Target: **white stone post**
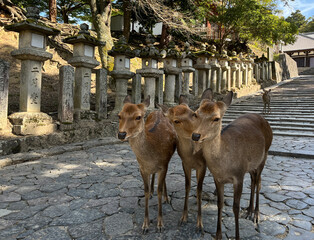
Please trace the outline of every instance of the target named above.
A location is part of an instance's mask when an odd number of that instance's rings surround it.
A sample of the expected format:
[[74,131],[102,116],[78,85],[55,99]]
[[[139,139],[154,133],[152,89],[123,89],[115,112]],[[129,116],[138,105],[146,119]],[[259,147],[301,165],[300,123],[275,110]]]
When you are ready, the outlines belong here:
[[140,74],[135,74],[132,79],[132,101],[134,104],[138,104],[141,103],[141,78],[142,78]]
[[73,98],[74,76],[74,69],[72,66],[66,65],[67,66],[63,66],[60,68],[59,77],[59,95],[58,114],[58,118],[61,124],[66,124],[73,123],[74,106],[73,102]]
[[103,68],[96,70],[96,104],[95,109],[97,114],[97,118],[100,119],[107,118],[107,70]]
[[9,129],[8,122],[8,94],[9,80],[9,76],[10,64],[4,60],[0,59],[0,133],[8,132],[12,131]]

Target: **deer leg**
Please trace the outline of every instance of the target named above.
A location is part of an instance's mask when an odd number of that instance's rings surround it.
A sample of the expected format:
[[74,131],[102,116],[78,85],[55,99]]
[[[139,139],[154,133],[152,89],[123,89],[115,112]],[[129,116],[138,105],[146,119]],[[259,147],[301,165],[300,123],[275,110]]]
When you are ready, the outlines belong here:
[[183,168],[185,176],[185,195],[184,208],[181,219],[179,224],[182,225],[182,223],[186,223],[187,222],[188,214],[188,204],[189,194],[191,186],[191,170],[190,168],[186,168],[183,164]]
[[163,188],[164,202],[164,203],[168,203],[169,204],[170,203],[167,193],[166,181],[164,180]]
[[250,173],[251,179],[251,185],[250,202],[248,208],[246,209],[247,211],[245,215],[245,218],[247,218],[251,220],[253,220],[253,216],[251,215],[253,215],[254,203],[254,199],[256,183],[256,173],[255,171]]
[[266,103],[264,103],[263,112],[261,113],[266,114]]
[[218,182],[215,179],[215,183],[217,191],[217,197],[218,215],[217,222],[216,239],[219,240],[217,239],[222,239],[222,229],[221,225],[222,217],[222,212],[224,201],[224,186],[223,184]]
[[269,103],[268,105],[268,113],[270,113],[271,112],[270,105]]
[[235,183],[234,184],[234,195],[233,210],[235,218],[236,235],[236,239],[238,240],[240,239],[239,234],[239,218],[240,202],[243,186],[243,177],[241,180]]
[[163,226],[162,213],[162,194],[165,180],[167,169],[160,171],[158,175],[158,184],[157,188],[158,202],[158,209],[157,226],[157,230],[158,232],[162,232],[164,225]]
[[148,232],[149,224],[149,201],[150,193],[149,186],[150,174],[148,174],[144,173],[142,170],[140,171],[143,179],[144,184],[145,202],[145,214],[144,221],[142,227],[142,233],[144,234]]
[[155,174],[156,173],[152,174],[151,184],[150,191],[150,198],[154,197],[153,196],[154,190],[154,188]]
[[202,219],[202,208],[201,210],[202,204],[202,188],[205,175],[206,171],[206,166],[204,166],[201,168],[196,170],[197,182],[197,202],[198,208],[197,225],[197,230],[203,234],[204,234]]

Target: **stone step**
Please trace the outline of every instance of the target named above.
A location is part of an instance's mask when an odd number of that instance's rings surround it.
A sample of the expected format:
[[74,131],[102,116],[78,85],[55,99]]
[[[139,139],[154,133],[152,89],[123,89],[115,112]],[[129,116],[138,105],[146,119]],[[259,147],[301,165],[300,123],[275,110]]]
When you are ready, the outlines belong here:
[[[228,113],[237,113],[241,114],[250,113],[257,113],[261,111],[247,110],[238,110],[228,109]],[[314,113],[314,111],[312,110],[292,110],[294,114],[297,114],[302,115],[303,112],[303,114],[310,113]],[[287,109],[287,111],[277,111],[273,112],[272,110],[272,113],[289,114],[291,114],[291,110]]]
[[[294,123],[299,124],[309,125],[314,123],[314,119],[312,118],[304,119],[306,118],[301,118],[297,119],[293,118],[280,118],[276,119],[272,118],[265,118],[269,123],[273,124],[277,123],[278,124],[282,123],[287,125],[288,124]],[[223,121],[230,122],[236,119],[236,117],[224,117]]]
[[[301,119],[310,119],[314,118],[314,114],[299,114],[289,113],[289,115],[277,114],[273,114],[273,113],[265,115],[260,112],[256,111],[258,112],[254,112],[258,114],[259,114],[265,118],[265,119],[269,119],[280,120],[284,117],[284,118],[295,119],[297,121]],[[226,112],[225,117],[236,118],[244,114],[239,114],[227,113]]]

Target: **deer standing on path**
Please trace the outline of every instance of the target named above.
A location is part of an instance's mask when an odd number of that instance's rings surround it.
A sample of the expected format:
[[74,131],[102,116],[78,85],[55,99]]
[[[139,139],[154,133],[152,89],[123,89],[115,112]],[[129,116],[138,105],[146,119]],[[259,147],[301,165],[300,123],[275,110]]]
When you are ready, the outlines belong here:
[[[263,89],[264,93],[263,92],[262,98],[264,105],[263,110],[263,114],[267,114],[267,113],[269,114],[271,110],[270,107],[270,102],[271,98],[269,93],[271,92],[271,89],[267,91],[268,90]],[[267,110],[266,112],[266,108],[267,106]]]
[[197,185],[197,203],[198,207],[197,226],[197,230],[203,233],[203,227],[201,211],[202,190],[203,182],[205,176],[206,170],[206,163],[201,151],[199,151],[194,154],[193,151],[193,141],[191,140],[191,136],[193,132],[193,128],[190,124],[194,123],[190,121],[190,118],[195,118],[196,116],[194,112],[189,108],[187,99],[181,94],[179,101],[179,105],[168,109],[166,106],[159,106],[172,123],[176,131],[178,139],[177,148],[178,153],[182,161],[182,164],[185,176],[185,197],[184,208],[182,216],[180,220],[180,224],[187,222],[188,214],[188,202],[189,194],[191,187],[191,173],[192,169],[196,169]]
[[140,104],[132,104],[129,96],[127,96],[124,101],[124,105],[119,115],[119,129],[118,138],[125,141],[128,140],[132,149],[136,156],[139,166],[140,172],[142,176],[144,184],[145,202],[145,213],[144,222],[142,226],[143,233],[147,233],[149,226],[149,207],[148,203],[150,195],[149,187],[150,175],[158,173],[158,185],[157,189],[158,199],[158,206],[157,229],[161,232],[163,228],[162,211],[162,192],[164,192],[164,199],[169,203],[168,199],[165,180],[169,162],[176,149],[176,132],[171,124],[161,111],[155,111],[149,114],[145,123],[144,118],[146,110],[150,103],[150,97],[144,100],[144,102]]
[[[210,88],[203,93],[201,105],[196,112],[198,122],[198,126],[192,135],[192,139],[198,144],[200,144],[208,167],[213,176],[217,191],[217,198],[218,214],[216,235],[216,239],[222,239],[221,229],[222,211],[224,200],[224,183],[233,183],[234,193],[233,210],[235,218],[235,223],[236,231],[235,233],[236,239],[240,239],[239,234],[239,220],[240,200],[242,192],[244,175],[249,172],[251,176],[251,196],[249,206],[247,210],[247,216],[252,218],[254,212],[253,222],[258,224],[259,206],[259,194],[261,186],[261,173],[264,167],[273,136],[271,127],[265,119],[257,114],[247,114],[240,117],[232,122],[222,130],[222,119],[229,105],[231,104],[233,93],[229,92],[223,101],[213,102],[213,94]],[[256,188],[256,204],[253,212],[254,192]]]

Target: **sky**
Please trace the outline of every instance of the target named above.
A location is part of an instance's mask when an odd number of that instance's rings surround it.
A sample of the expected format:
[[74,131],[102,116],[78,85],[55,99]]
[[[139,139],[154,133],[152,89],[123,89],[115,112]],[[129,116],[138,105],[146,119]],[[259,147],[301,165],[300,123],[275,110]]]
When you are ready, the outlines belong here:
[[283,15],[286,19],[286,17],[290,16],[291,13],[297,11],[295,10],[300,10],[301,12],[306,18],[307,19],[310,17],[314,17],[314,0],[299,0],[289,1],[289,5],[285,7],[281,0],[277,0],[277,5],[279,10],[283,10],[282,16]]

